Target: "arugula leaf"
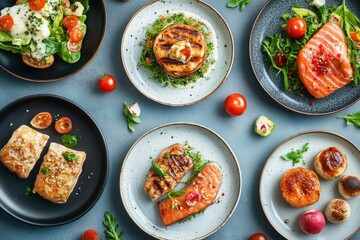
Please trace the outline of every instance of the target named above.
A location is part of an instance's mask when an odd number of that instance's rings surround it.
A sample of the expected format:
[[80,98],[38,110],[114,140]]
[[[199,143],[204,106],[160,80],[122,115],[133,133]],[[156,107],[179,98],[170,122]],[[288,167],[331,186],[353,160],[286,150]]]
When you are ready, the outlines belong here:
[[204,160],[202,155],[199,151],[195,152],[193,147],[188,144],[188,142],[186,142],[185,145],[186,149],[185,150],[185,154],[190,157],[193,161],[193,169],[194,169],[193,173],[190,178],[186,181],[187,184],[191,182],[198,174],[209,161],[210,160]]
[[246,5],[252,2],[252,0],[228,0],[227,7],[232,8],[238,7],[239,5],[239,10],[242,11],[243,11]]
[[360,111],[357,112],[348,114],[345,116],[338,116],[338,118],[341,118],[345,120],[347,125],[353,124],[355,126],[359,128],[360,128]]
[[309,149],[308,145],[310,144],[308,143],[306,143],[303,147],[302,149],[298,150],[293,150],[290,152],[281,156],[284,160],[291,161],[292,161],[293,165],[294,166],[297,162],[298,164],[303,157],[303,154]]
[[104,213],[105,221],[102,222],[103,224],[107,229],[108,230],[104,230],[106,240],[121,240],[123,235],[123,231],[120,232],[120,234],[118,234],[118,224],[115,217],[111,215],[111,213],[107,211]]

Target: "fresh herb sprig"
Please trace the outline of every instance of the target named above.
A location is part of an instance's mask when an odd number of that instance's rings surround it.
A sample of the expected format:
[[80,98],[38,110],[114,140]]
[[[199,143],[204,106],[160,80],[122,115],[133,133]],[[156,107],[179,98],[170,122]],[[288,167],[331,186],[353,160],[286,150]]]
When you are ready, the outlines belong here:
[[128,123],[128,127],[130,131],[135,132],[135,128],[134,123],[138,123],[137,124],[141,123],[140,117],[138,116],[136,116],[130,112],[129,108],[130,104],[129,106],[125,101],[124,104],[124,108],[123,112],[126,119]]
[[232,8],[239,7],[239,10],[242,11],[244,10],[246,5],[252,2],[252,0],[228,0],[227,5],[227,7]]
[[[138,64],[143,67],[150,72],[152,78],[162,84],[163,87],[171,86],[175,88],[179,86],[185,86],[195,82],[201,78],[205,77],[205,74],[211,65],[215,63],[215,59],[213,58],[214,52],[214,46],[208,31],[201,22],[197,21],[192,18],[186,17],[184,13],[179,13],[167,16],[163,16],[159,18],[151,25],[146,28],[145,40],[140,44],[143,48],[139,63]],[[163,30],[169,26],[175,24],[183,24],[191,26],[199,30],[203,34],[206,44],[206,57],[205,61],[199,70],[191,74],[184,77],[174,77],[167,74],[157,62],[153,50],[153,43],[158,34]]]
[[188,142],[186,142],[185,145],[186,149],[185,150],[185,154],[190,157],[193,161],[193,173],[190,177],[186,182],[187,184],[189,183],[196,177],[206,164],[210,162],[209,160],[205,160],[202,155],[199,151],[195,151],[193,147],[188,144]]
[[105,221],[101,222],[103,223],[103,225],[108,229],[104,230],[106,240],[121,240],[123,235],[123,231],[122,230],[119,234],[118,231],[118,227],[119,227],[115,217],[109,212],[107,211],[104,213]]
[[[303,159],[303,155],[309,148],[309,143],[307,143],[301,148],[303,149],[297,150],[293,150],[286,154],[280,156],[285,160],[290,161],[292,161],[293,166],[297,163],[298,163]],[[303,162],[304,164],[304,161]]]
[[172,209],[176,209],[179,210],[178,207],[178,206],[173,198],[173,197],[180,196],[186,193],[185,192],[184,190],[173,190],[167,194],[168,198],[171,199],[172,203]]
[[183,223],[187,221],[190,221],[195,218],[199,215],[203,215],[206,209],[206,208],[193,214],[181,221]]
[[155,161],[153,162],[152,163],[152,167],[156,175],[164,177],[164,176],[168,176],[167,175],[163,168],[161,168]]
[[353,124],[355,126],[359,128],[360,128],[360,111],[354,113],[350,113],[345,116],[338,116],[338,118],[341,118],[345,120],[347,125]]

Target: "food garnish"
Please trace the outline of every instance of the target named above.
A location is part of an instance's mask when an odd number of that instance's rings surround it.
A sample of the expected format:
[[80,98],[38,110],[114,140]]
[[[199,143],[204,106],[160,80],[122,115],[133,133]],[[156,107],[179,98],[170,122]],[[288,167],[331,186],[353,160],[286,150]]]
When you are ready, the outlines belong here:
[[105,228],[106,228],[104,231],[106,240],[121,240],[123,235],[123,231],[122,230],[119,234],[118,231],[118,227],[119,227],[115,217],[108,211],[107,211],[104,213],[105,221],[102,222]]
[[69,147],[73,147],[77,146],[78,142],[78,140],[76,136],[76,135],[65,134],[61,136],[61,141],[64,146]]
[[116,81],[114,77],[112,75],[108,74],[104,74],[99,80],[98,83],[99,89],[104,92],[112,92],[116,87]]
[[82,238],[81,240],[96,240],[100,239],[98,237],[98,235],[96,231],[92,229],[89,229],[87,230],[83,233]]
[[186,182],[187,184],[191,182],[199,173],[205,166],[206,164],[210,162],[209,160],[205,160],[202,155],[200,151],[195,151],[193,147],[188,144],[188,142],[186,142],[185,145],[186,147],[185,154],[190,157],[193,161],[193,173],[190,177]]
[[252,2],[252,0],[228,0],[227,5],[227,7],[232,8],[239,7],[239,10],[242,11],[243,11],[246,5]]
[[51,125],[52,121],[52,115],[48,112],[40,112],[34,116],[30,122],[30,124],[34,127],[38,129],[45,129],[49,127]]
[[303,160],[303,155],[309,148],[309,143],[306,143],[302,148],[302,149],[297,150],[293,150],[286,154],[280,156],[285,160],[290,161],[292,161],[293,166],[297,163],[299,163],[302,158]]
[[275,127],[275,123],[268,118],[264,116],[261,116],[257,118],[255,122],[255,133],[259,134],[261,136],[266,136],[270,135],[273,131]]
[[25,189],[25,195],[28,196],[32,194],[33,194],[32,189],[30,186],[26,186]]
[[152,167],[155,172],[156,175],[161,176],[167,176],[166,172],[155,162],[152,162]]
[[[357,33],[360,32],[360,21],[345,5],[345,1],[339,6],[325,6],[323,2],[315,1],[311,4],[316,6],[316,12],[305,8],[291,7],[291,13],[286,13],[281,16],[284,21],[283,29],[286,30],[293,18],[302,19],[306,24],[306,31],[303,37],[295,36],[290,36],[284,32],[275,34],[271,36],[267,36],[262,45],[264,51],[267,55],[268,59],[271,63],[270,70],[275,69],[277,77],[280,73],[283,78],[284,90],[298,94],[302,94],[305,88],[299,77],[298,70],[298,65],[297,61],[299,53],[310,39],[328,22],[334,22],[340,26],[345,35],[345,40],[346,44],[349,49],[349,53],[345,52],[344,54],[348,54],[349,59],[353,73],[353,77],[349,79],[356,87],[360,76],[360,52],[358,49]],[[339,56],[329,57],[325,59],[319,54],[319,61],[316,68],[320,71],[314,71],[320,74],[319,76],[323,75],[322,70],[326,70],[328,62],[335,61]],[[314,97],[322,97],[322,93],[321,95]],[[281,61],[278,60],[281,55]]]
[[69,133],[72,129],[72,120],[70,118],[66,117],[61,117],[60,119],[56,120],[55,125],[55,129],[58,133],[63,134]]
[[338,116],[338,118],[341,118],[345,120],[347,125],[353,124],[355,126],[359,128],[360,128],[360,111],[354,113],[350,113],[345,116]]
[[66,151],[62,153],[62,155],[66,161],[73,162],[71,161],[75,161],[79,158],[78,157],[74,152],[68,151]]
[[[186,86],[192,83],[194,83],[201,78],[205,77],[211,65],[215,64],[214,52],[215,54],[213,38],[215,33],[213,33],[208,29],[207,25],[200,21],[191,17],[187,17],[184,13],[177,13],[162,16],[156,20],[153,24],[148,26],[146,30],[145,38],[142,44],[143,48],[141,57],[139,63],[139,65],[143,67],[150,72],[152,78],[160,83],[165,87],[170,86],[175,87],[182,86]],[[188,75],[184,76],[175,77],[167,73],[156,60],[153,47],[156,37],[164,30],[168,27],[175,24],[180,25],[185,25],[194,28],[202,34],[206,43],[206,57],[201,67],[196,71]],[[184,48],[187,46],[186,42],[184,42]]]
[[234,93],[232,94],[231,94],[225,99],[224,104],[224,108],[227,113],[231,116],[239,116],[243,114],[246,110],[247,106],[247,102],[245,97],[242,95],[238,93]]
[[[125,101],[124,103],[125,106],[123,112],[125,117],[126,117],[128,124],[128,128],[133,132],[135,132],[135,128],[134,123],[141,123],[141,121],[139,117],[140,115],[140,108],[137,102],[132,105],[128,105]],[[135,111],[136,110],[138,111]]]
[[175,196],[180,196],[186,193],[185,192],[184,190],[173,190],[167,194],[168,198],[171,199],[172,203],[172,209],[176,209],[174,208],[178,209],[178,205],[177,204],[173,198]]
[[49,168],[50,167],[46,166],[42,168],[41,171],[43,174],[47,174],[49,170]]

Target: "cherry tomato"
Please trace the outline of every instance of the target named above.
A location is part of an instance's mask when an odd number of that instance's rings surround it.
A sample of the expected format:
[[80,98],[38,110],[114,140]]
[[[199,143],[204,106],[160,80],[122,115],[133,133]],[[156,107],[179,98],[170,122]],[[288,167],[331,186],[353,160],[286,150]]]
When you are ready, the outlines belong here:
[[227,113],[231,116],[239,116],[243,114],[246,110],[247,106],[246,98],[243,95],[236,93],[229,95],[226,99],[224,103],[224,108]]
[[14,22],[13,18],[9,15],[4,15],[4,16],[0,18],[0,28],[5,31],[9,31],[12,27],[14,23]]
[[45,129],[49,127],[51,125],[52,121],[52,117],[50,113],[48,112],[41,112],[37,114],[32,118],[32,119],[30,123],[32,126],[38,129]]
[[72,122],[70,118],[66,117],[62,117],[56,121],[55,124],[55,129],[58,133],[63,134],[69,133],[72,129]]
[[29,0],[29,8],[33,10],[39,10],[43,8],[45,6],[46,0]]
[[83,33],[79,27],[74,27],[70,29],[68,35],[69,33],[69,41],[74,43],[78,43],[83,40],[83,36],[84,37]]
[[76,52],[80,51],[82,47],[82,43],[81,42],[79,43],[75,43],[68,41],[67,44],[67,49],[71,52]]
[[274,57],[275,64],[279,67],[281,67],[285,66],[287,62],[287,58],[284,53],[277,53]]
[[113,91],[116,87],[116,81],[114,77],[112,75],[108,74],[104,74],[100,80],[98,81],[98,85],[101,91],[102,90],[104,92],[109,92]]
[[91,229],[90,229],[88,230],[87,230],[83,233],[82,238],[82,240],[98,240],[98,235],[96,231]]
[[248,240],[267,240],[267,238],[265,234],[261,233],[254,233],[254,234],[250,236]]
[[62,25],[63,24],[65,28],[70,29],[76,26],[77,26],[77,25],[79,21],[78,17],[74,15],[69,15],[65,17],[64,17],[62,21]]
[[295,18],[292,18],[288,21],[286,29],[289,36],[296,39],[301,38],[305,35],[306,31],[306,23],[304,19],[297,17],[293,17]]

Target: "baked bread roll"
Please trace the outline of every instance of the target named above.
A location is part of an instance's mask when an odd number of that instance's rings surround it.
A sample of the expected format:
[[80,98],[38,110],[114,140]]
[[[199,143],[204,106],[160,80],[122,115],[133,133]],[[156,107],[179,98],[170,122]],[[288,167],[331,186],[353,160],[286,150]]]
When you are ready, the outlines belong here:
[[329,222],[337,224],[345,221],[350,217],[351,209],[350,211],[350,206],[345,200],[339,199],[332,199],[327,205],[324,213],[326,218]]
[[288,202],[293,207],[299,208],[311,205],[318,201],[320,197],[320,182],[316,173],[311,170],[298,167],[300,168],[294,168],[286,172],[283,176],[280,183],[280,188],[281,194],[284,200]]
[[153,48],[154,54],[157,62],[161,65],[165,72],[174,77],[183,77],[195,72],[203,65],[206,57],[206,43],[203,34],[197,29],[191,26],[182,24],[174,24],[160,32],[154,41]]
[[345,175],[339,180],[338,184],[338,188],[340,193],[343,197],[348,199],[353,198],[359,195],[360,195],[360,180],[357,176],[351,175]]
[[315,158],[314,163],[314,167],[316,171],[322,178],[327,179],[335,179],[339,177],[346,171],[348,164],[347,158],[346,156],[339,148],[335,147],[330,147],[328,148],[323,150],[319,152]]

